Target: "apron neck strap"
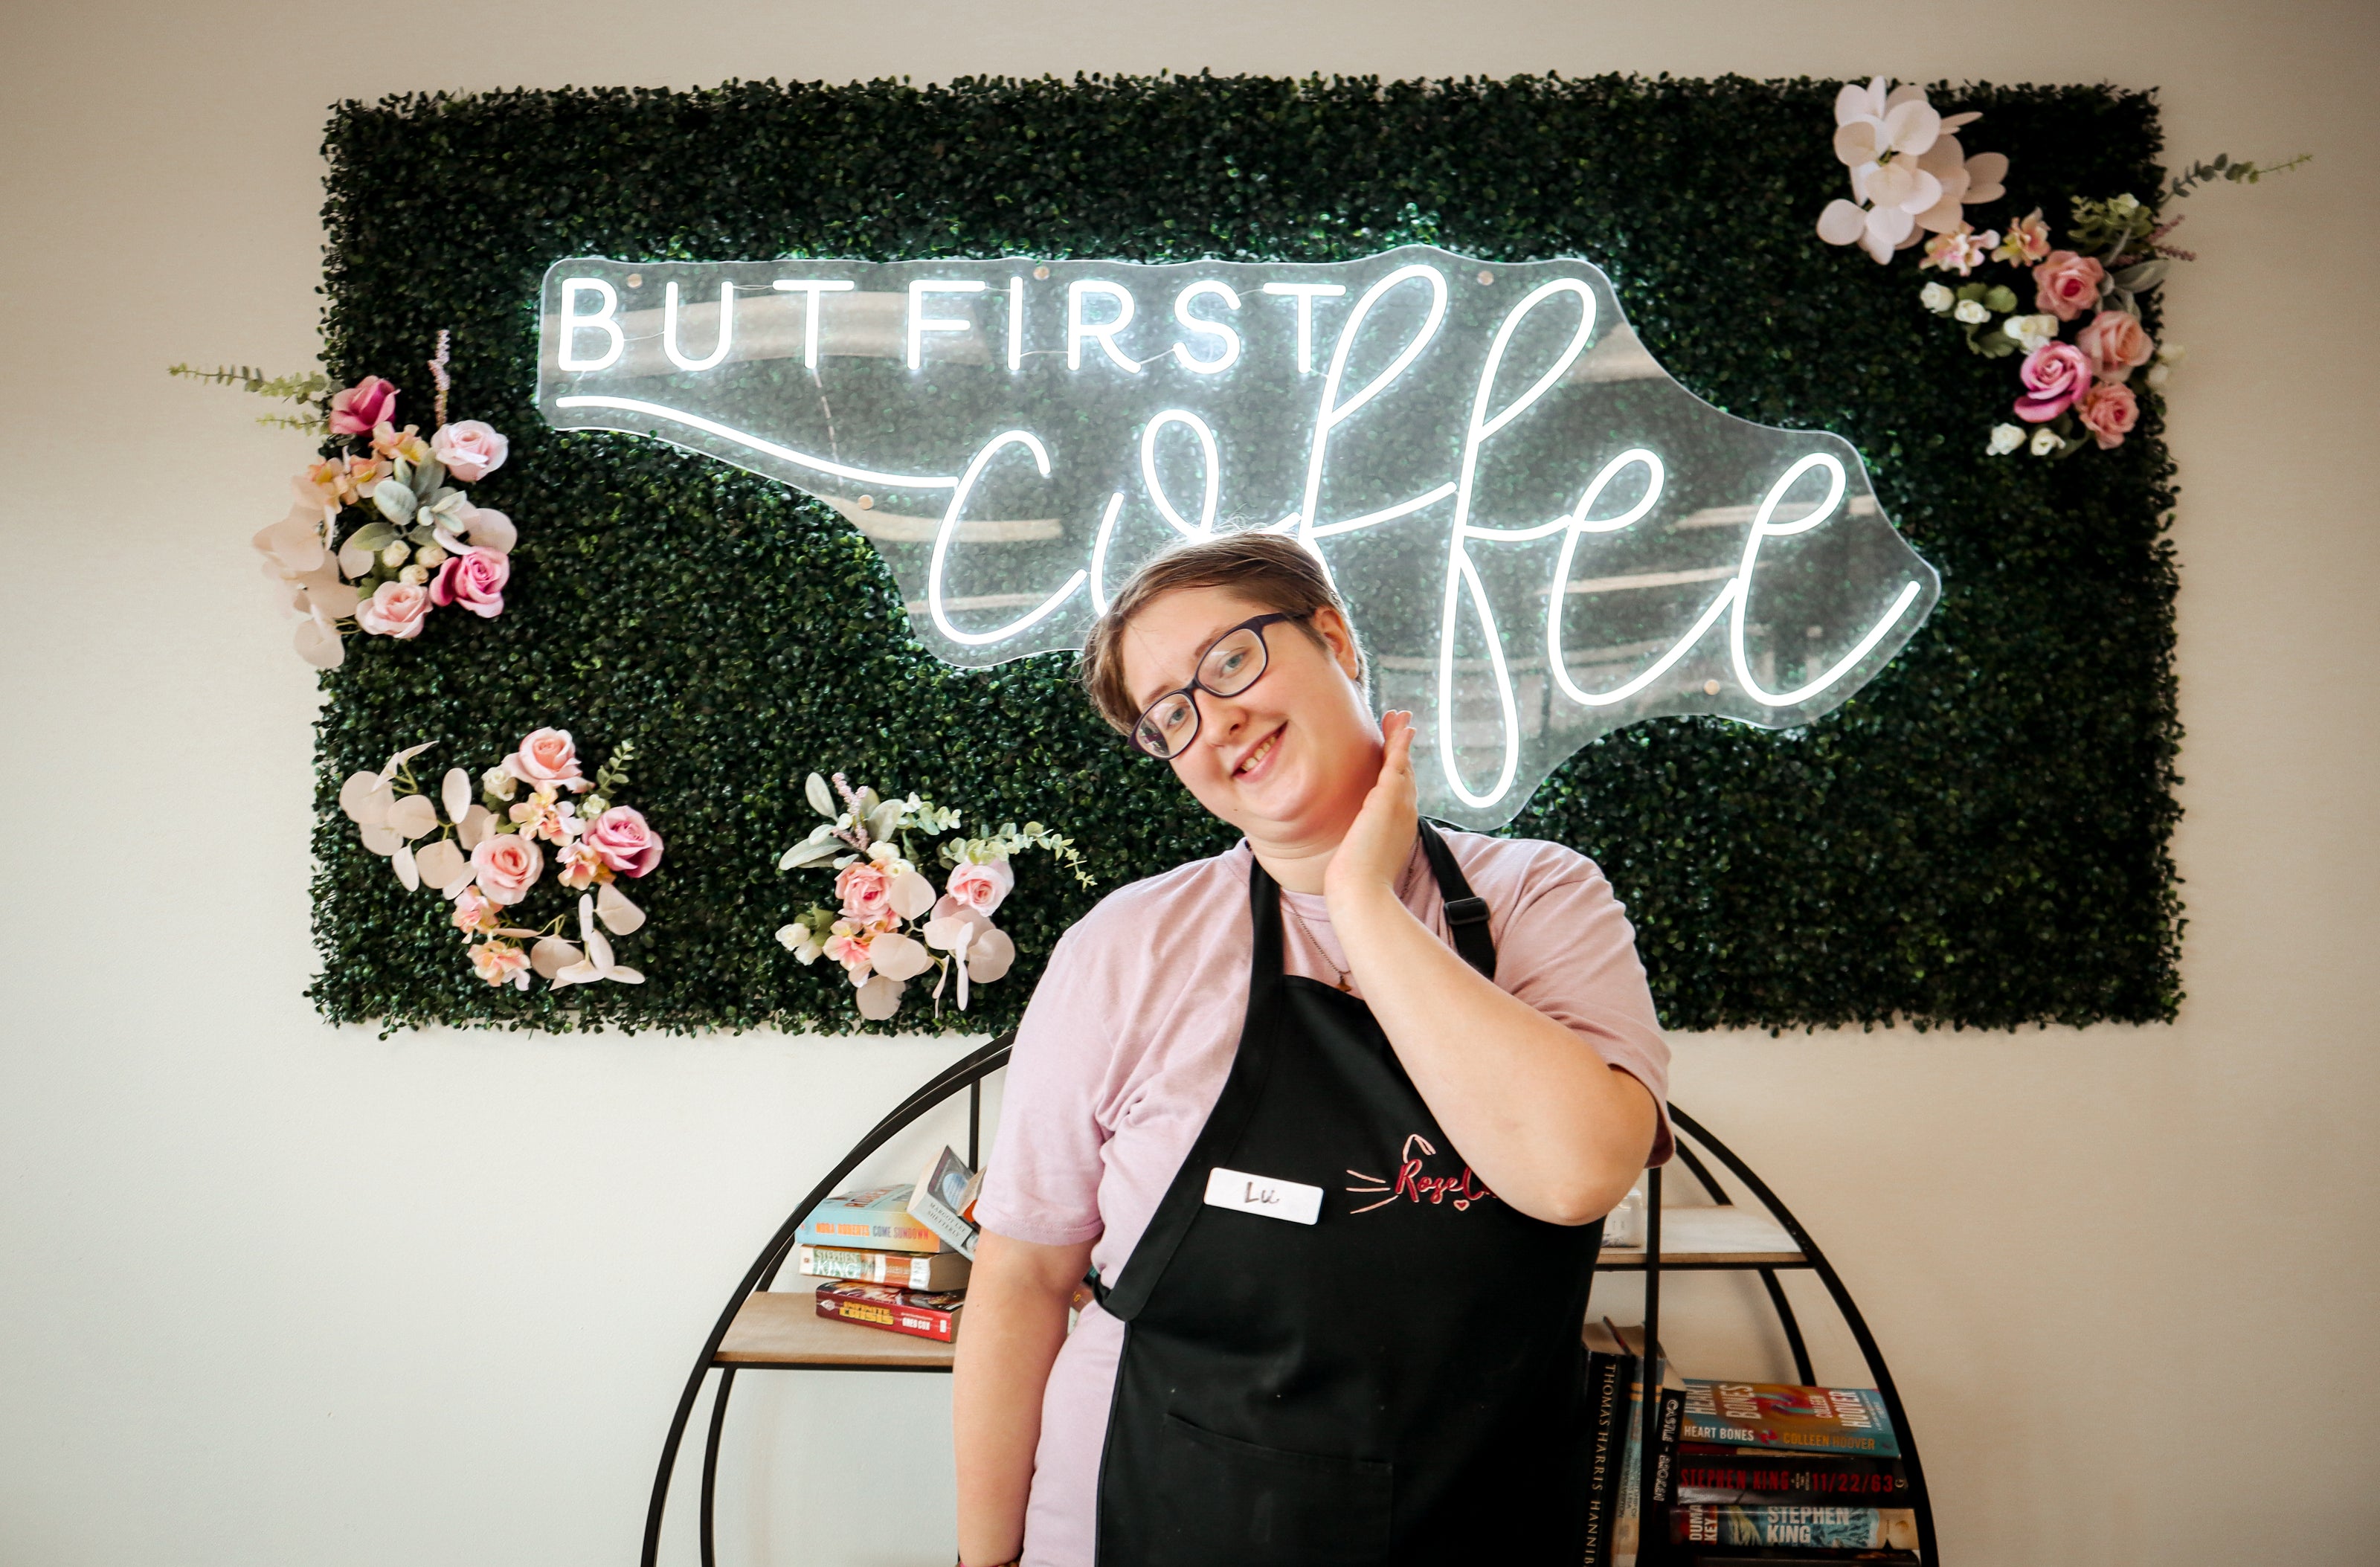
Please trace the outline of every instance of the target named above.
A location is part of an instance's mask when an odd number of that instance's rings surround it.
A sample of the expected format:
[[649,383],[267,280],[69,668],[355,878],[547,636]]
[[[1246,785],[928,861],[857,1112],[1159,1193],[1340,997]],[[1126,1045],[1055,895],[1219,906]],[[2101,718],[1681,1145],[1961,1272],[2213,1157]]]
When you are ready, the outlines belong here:
[[[1474,894],[1448,843],[1427,820],[1418,823],[1419,840],[1443,900],[1452,942],[1459,954],[1482,975],[1493,979],[1498,956],[1488,928],[1488,905]],[[1254,936],[1252,983],[1260,988],[1278,981],[1283,974],[1281,891],[1260,861],[1252,866],[1251,896]]]
[[1424,851],[1442,896],[1452,941],[1459,954],[1483,976],[1493,978],[1498,959],[1488,926],[1488,906],[1485,900],[1474,894],[1445,839],[1427,820],[1419,822],[1419,834]]

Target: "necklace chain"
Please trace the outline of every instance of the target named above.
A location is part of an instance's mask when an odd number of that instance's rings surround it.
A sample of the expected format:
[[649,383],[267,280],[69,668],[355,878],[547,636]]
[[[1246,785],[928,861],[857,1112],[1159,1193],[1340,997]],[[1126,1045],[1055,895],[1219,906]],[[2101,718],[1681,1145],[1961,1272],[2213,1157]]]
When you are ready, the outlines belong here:
[[1337,972],[1336,988],[1342,992],[1351,992],[1351,970],[1342,967],[1330,958],[1317,934],[1293,901],[1284,893],[1282,904],[1327,966]]

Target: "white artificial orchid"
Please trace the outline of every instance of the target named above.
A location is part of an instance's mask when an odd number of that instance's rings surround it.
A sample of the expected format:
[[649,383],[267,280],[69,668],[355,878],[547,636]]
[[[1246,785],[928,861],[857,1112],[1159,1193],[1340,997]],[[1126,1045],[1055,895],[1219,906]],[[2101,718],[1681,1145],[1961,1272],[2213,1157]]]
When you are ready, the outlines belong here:
[[582,893],[578,901],[580,941],[586,955],[581,961],[557,970],[551,981],[554,989],[575,984],[591,984],[605,980],[626,984],[642,984],[645,977],[638,970],[617,964],[610,942],[598,926],[594,896]]
[[1880,76],[1865,85],[1847,83],[1837,96],[1834,152],[1850,171],[1852,200],[1832,200],[1819,216],[1817,231],[1823,241],[1838,245],[1857,244],[1879,263],[1888,262],[1895,250],[1914,243],[1922,229],[1946,233],[1959,225],[1961,206],[1998,199],[2009,161],[1997,152],[1968,158],[1951,131],[1980,117],[1972,112],[1944,116],[1929,105],[1923,89],[1910,83],[1892,90]]

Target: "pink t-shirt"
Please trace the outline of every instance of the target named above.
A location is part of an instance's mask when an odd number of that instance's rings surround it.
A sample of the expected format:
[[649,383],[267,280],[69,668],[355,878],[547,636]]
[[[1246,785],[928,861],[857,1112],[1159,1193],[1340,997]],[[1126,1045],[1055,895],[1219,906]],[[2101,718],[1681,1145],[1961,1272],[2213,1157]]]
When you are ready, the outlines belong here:
[[[1248,996],[1252,938],[1248,904],[1252,856],[1246,844],[1117,890],[1060,939],[1018,1031],[977,1219],[990,1232],[1050,1245],[1096,1239],[1091,1259],[1101,1279],[1113,1284],[1217,1099],[1234,1059]],[[1572,850],[1553,843],[1446,833],[1471,889],[1488,903],[1499,986],[1558,1021],[1664,1100],[1668,1056],[1626,913],[1597,866]],[[1091,1305],[1063,1345],[1048,1380],[1023,1552],[1025,1567],[1092,1567],[1097,1482],[1123,1325]],[[1286,971],[1332,982],[1345,970],[1322,895],[1288,893],[1283,932]],[[1449,938],[1441,897],[1418,844],[1398,888],[1402,901],[1441,941]],[[1671,1145],[1665,1111],[1652,1160],[1667,1160]]]

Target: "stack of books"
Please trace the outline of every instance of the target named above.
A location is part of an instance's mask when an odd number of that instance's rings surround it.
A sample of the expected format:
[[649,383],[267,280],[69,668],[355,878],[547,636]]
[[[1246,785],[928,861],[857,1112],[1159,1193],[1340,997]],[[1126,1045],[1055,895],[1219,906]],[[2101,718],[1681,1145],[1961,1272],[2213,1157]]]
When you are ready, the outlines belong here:
[[[1801,1387],[1676,1378],[1658,1352],[1647,1356],[1641,1330],[1607,1322],[1588,1330],[1590,1412],[1595,1430],[1585,1484],[1588,1530],[1585,1567],[1747,1567],[1751,1563],[1853,1561],[1917,1564],[1915,1517],[1895,1437],[1879,1396],[1872,1389]],[[1656,1402],[1648,1481],[1644,1415],[1648,1388]]]
[[915,1184],[857,1189],[830,1197],[806,1217],[796,1233],[796,1267],[814,1280],[818,1316],[949,1343],[955,1342],[978,1234],[972,1213],[982,1178],[946,1147],[928,1165]]

